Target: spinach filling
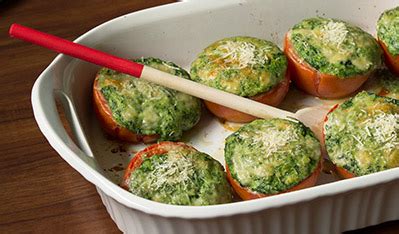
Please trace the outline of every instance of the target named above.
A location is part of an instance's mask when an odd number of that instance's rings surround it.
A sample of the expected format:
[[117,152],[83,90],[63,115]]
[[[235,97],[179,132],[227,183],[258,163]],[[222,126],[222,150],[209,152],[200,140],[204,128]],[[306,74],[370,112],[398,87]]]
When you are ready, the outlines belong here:
[[283,52],[273,43],[265,40],[249,37],[233,37],[220,40],[210,45],[201,52],[191,65],[191,79],[197,82],[231,93],[246,97],[250,97],[271,90],[284,79],[287,67],[287,61]]
[[312,18],[304,20],[293,27],[288,34],[289,39],[294,50],[297,55],[315,69],[324,74],[328,74],[337,76],[343,79],[347,77],[364,74],[375,69],[381,65],[382,61],[382,52],[377,42],[371,35],[359,28],[339,20],[323,18]]
[[319,141],[315,137],[312,131],[301,123],[282,119],[273,119],[269,120],[256,120],[244,126],[230,136],[226,138],[225,151],[225,159],[233,178],[243,187],[249,188],[252,192],[267,194],[274,194],[285,191],[290,188],[296,185],[312,174],[320,160],[321,156]]
[[[193,127],[199,120],[201,113],[201,105],[200,100],[191,96],[142,80],[106,68],[102,68],[98,73],[99,87],[111,110],[113,117],[117,123],[135,133],[143,135],[149,135],[156,134],[160,135],[160,140],[176,140],[180,139],[184,131]],[[143,58],[135,61],[183,78],[189,79],[189,74],[178,66],[172,63],[153,58]]]
[[382,40],[387,47],[390,54],[395,55],[399,55],[399,7],[398,7],[391,9],[384,12],[380,17],[377,23],[377,35],[380,40]]
[[324,126],[326,148],[329,156],[333,163],[341,167],[358,176],[364,175],[399,166],[399,100],[379,96],[371,93],[362,92],[345,102],[332,112],[328,114],[328,119]]
[[135,170],[131,175],[129,185],[129,190],[134,194],[158,202],[176,205],[193,205],[195,206],[228,203],[232,201],[232,193],[223,168],[220,163],[204,153],[189,149],[181,149],[162,154],[152,156],[144,159],[140,167]]

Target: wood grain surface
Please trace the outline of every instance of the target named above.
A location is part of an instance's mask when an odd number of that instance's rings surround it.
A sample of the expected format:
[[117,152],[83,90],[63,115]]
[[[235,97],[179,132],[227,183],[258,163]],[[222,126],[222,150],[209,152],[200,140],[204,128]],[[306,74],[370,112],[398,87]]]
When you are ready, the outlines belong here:
[[[72,40],[95,26],[115,17],[145,8],[168,3],[174,1],[164,0],[116,0],[112,1],[96,0],[75,1],[55,0],[50,1],[38,0],[6,0],[0,2],[0,122],[0,233],[120,233],[103,206],[93,185],[88,182],[59,157],[47,142],[39,130],[33,117],[30,101],[30,92],[36,78],[54,58],[56,54],[45,49],[16,40],[10,39],[7,34],[9,26],[15,22],[41,30],[67,39]],[[399,230],[399,222],[395,221],[356,231],[355,233],[371,232],[376,233],[394,233]]]

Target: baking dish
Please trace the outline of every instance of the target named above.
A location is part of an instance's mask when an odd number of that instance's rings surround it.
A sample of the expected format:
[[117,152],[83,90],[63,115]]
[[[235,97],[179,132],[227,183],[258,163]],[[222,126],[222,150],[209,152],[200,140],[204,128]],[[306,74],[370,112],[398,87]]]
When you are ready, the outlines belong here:
[[[175,206],[157,203],[133,195],[118,186],[121,170],[129,161],[128,153],[136,151],[144,146],[126,145],[107,139],[98,125],[91,106],[91,87],[95,74],[99,67],[60,54],[39,77],[32,90],[32,102],[35,118],[41,130],[51,145],[59,154],[66,161],[96,187],[108,212],[121,230],[127,233],[326,233],[333,233],[358,228],[391,220],[399,219],[399,168],[347,180],[339,181],[328,175],[323,175],[318,186],[302,190],[256,200],[204,207],[191,207]],[[78,38],[77,42],[126,58],[152,56],[172,61],[187,68],[196,55],[210,43],[224,37],[245,35],[268,39],[281,45],[285,32],[294,24],[304,18],[318,15],[343,19],[359,26],[374,35],[377,18],[385,10],[398,5],[399,1],[384,0],[354,1],[289,0],[275,1],[207,1],[177,3],[141,11],[116,18],[95,28]],[[223,162],[223,139],[236,127],[227,123],[221,123],[206,112],[197,127],[185,135],[183,140]],[[327,102],[292,91],[283,106],[290,109]],[[72,128],[78,140],[74,140],[69,136],[60,119],[55,100],[60,99],[67,115],[75,119]],[[89,142],[80,140],[84,134]]]

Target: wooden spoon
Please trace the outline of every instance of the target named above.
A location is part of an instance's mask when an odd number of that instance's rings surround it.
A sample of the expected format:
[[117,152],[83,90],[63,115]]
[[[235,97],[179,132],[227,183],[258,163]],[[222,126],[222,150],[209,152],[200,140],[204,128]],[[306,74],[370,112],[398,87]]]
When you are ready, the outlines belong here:
[[313,130],[320,140],[321,133],[321,126],[323,119],[329,108],[323,107],[310,107],[302,109],[294,113],[270,106],[245,98],[226,92],[189,80],[166,73],[144,65],[133,62],[129,60],[117,57],[67,40],[45,33],[17,24],[12,24],[9,31],[10,36],[74,57],[102,66],[146,80],[165,87],[169,88],[206,100],[261,118],[268,118],[272,117],[283,118],[295,118],[302,122]]

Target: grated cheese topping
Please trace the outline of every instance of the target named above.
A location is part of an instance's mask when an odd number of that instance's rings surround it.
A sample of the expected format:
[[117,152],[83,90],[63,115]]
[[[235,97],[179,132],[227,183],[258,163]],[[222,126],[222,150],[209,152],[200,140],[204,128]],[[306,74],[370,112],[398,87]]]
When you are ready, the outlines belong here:
[[297,133],[290,128],[287,128],[283,130],[274,129],[270,129],[270,131],[258,131],[260,130],[255,131],[253,135],[246,134],[242,134],[242,138],[252,139],[252,145],[255,145],[261,142],[262,146],[262,152],[264,152],[266,157],[268,157],[275,153],[284,151],[283,147],[288,144],[299,139]]
[[325,44],[331,44],[339,48],[346,38],[348,33],[348,30],[346,26],[343,22],[339,22],[329,21],[321,30],[321,38]]
[[241,69],[258,64],[262,64],[266,63],[269,59],[267,55],[267,50],[271,48],[267,47],[261,49],[257,49],[255,45],[249,42],[241,41],[226,41],[226,42],[218,46],[215,51],[219,57],[215,60],[223,60],[225,64],[229,64],[228,68],[233,69]]
[[186,188],[188,183],[192,179],[194,172],[195,174],[193,162],[189,159],[177,151],[169,151],[167,159],[162,164],[156,165],[154,170],[149,174],[148,179],[151,189],[157,190],[163,187],[168,186],[173,186],[178,184],[182,184]]
[[388,151],[391,151],[399,147],[398,130],[399,132],[399,114],[395,113],[396,114],[388,114],[381,111],[375,118],[371,120],[369,119],[364,122],[364,129],[368,137],[373,137],[378,144],[381,145],[381,148]]

